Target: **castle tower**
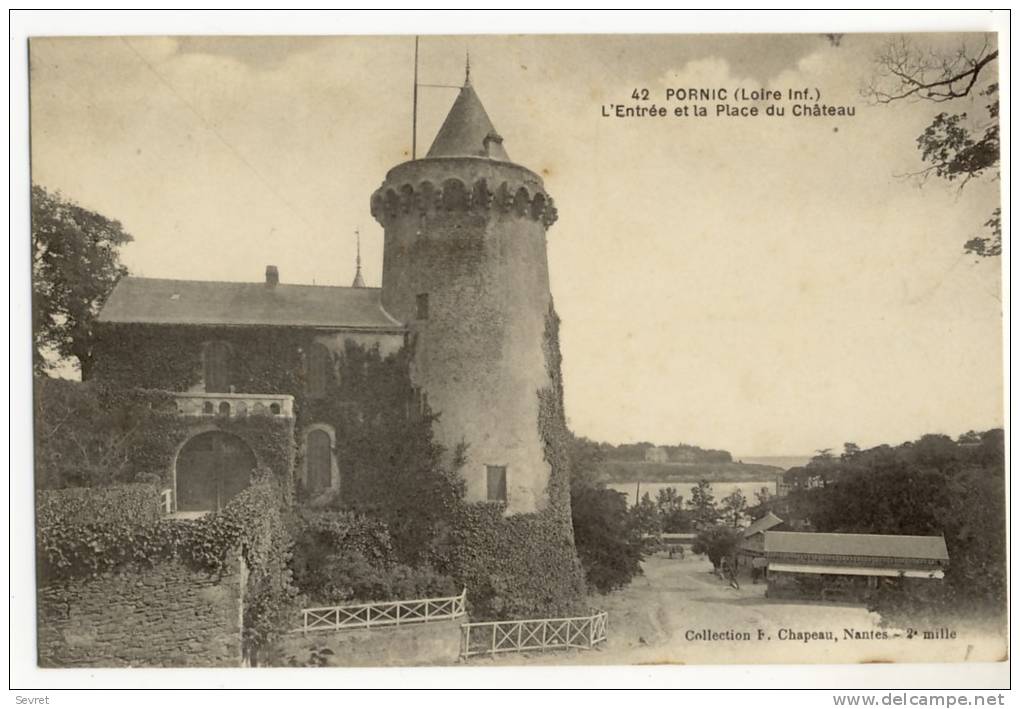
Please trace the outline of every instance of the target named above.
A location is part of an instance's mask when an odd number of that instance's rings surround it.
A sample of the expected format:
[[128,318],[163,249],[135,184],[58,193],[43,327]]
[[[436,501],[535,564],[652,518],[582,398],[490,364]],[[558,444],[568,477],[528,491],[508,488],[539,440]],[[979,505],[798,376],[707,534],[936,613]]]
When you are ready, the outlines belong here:
[[438,440],[452,451],[461,441],[468,444],[466,464],[462,470],[469,501],[506,499],[508,514],[540,511],[547,507],[550,464],[546,461],[539,421],[539,390],[553,388],[545,346],[551,307],[545,231],[556,219],[556,211],[539,175],[511,161],[468,76],[425,158],[402,163],[391,169],[371,200],[371,213],[385,229],[382,304],[391,315],[408,325],[416,345],[411,377],[432,410],[441,415],[434,428]]

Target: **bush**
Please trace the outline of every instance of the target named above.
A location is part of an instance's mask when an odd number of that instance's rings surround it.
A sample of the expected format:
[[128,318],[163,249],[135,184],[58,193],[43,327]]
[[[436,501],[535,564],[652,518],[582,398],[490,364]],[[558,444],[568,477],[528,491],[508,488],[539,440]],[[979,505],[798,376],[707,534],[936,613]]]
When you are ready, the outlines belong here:
[[706,555],[717,570],[724,559],[729,559],[735,554],[742,538],[741,530],[723,525],[719,525],[704,530],[698,533],[692,546],[693,553]]
[[382,520],[358,513],[337,511],[303,510],[292,515],[289,524],[294,543],[290,565],[296,586],[315,604],[334,605],[356,602],[398,600],[455,595],[459,590],[449,577],[438,573],[428,565],[413,567],[398,562],[388,528]]
[[640,563],[643,558],[644,546],[640,530],[634,526],[627,508],[626,496],[622,493],[602,487],[576,484],[572,487],[571,502],[575,545],[589,585],[603,593],[624,587],[641,571]]
[[384,523],[367,516],[351,512],[302,510],[292,514],[288,520],[293,546],[290,564],[295,583],[301,592],[317,602],[328,603],[346,601],[351,597],[349,589],[353,586],[338,567],[345,554],[349,561],[380,568],[393,562],[393,551],[389,533]]
[[450,577],[440,574],[429,567],[414,568],[398,563],[388,564],[372,563],[360,552],[342,550],[322,556],[322,564],[314,578],[316,585],[312,588],[300,587],[314,604],[337,605],[364,602],[404,600],[455,595],[460,591]]
[[504,505],[500,503],[463,504],[459,519],[454,526],[449,572],[468,592],[472,619],[483,620],[571,616],[583,611],[585,590],[582,569],[576,555],[570,526],[561,519],[559,512],[550,508],[536,513],[504,516]]

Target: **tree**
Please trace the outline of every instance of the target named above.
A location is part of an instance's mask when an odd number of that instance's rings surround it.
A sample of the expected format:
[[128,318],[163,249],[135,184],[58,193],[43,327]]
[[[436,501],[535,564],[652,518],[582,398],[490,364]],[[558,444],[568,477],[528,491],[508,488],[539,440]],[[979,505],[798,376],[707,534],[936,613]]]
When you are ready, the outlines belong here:
[[644,552],[644,546],[641,529],[633,523],[633,519],[627,508],[626,495],[599,485],[577,485],[572,487],[571,496],[572,517],[575,546],[588,584],[603,593],[625,586],[641,571],[640,565]]
[[[889,41],[874,59],[875,73],[862,93],[878,105],[902,101],[923,100],[941,104],[973,96],[984,97],[987,101],[984,107],[987,117],[970,116],[967,112],[953,113],[943,111],[935,116],[916,142],[926,167],[911,174],[923,180],[932,175],[950,182],[958,181],[961,189],[972,179],[989,173],[998,179],[1000,153],[998,85],[994,68],[998,53],[986,35],[981,46],[963,44],[952,52],[922,49],[904,37]],[[1001,210],[996,208],[984,225],[988,230],[985,235],[973,237],[964,244],[964,251],[980,256],[996,256],[1001,254]]]
[[844,450],[839,459],[844,462],[851,460],[861,452],[861,448],[854,442],[844,442]]
[[728,520],[732,520],[732,527],[738,527],[741,519],[747,508],[747,499],[739,488],[722,499],[721,503],[724,517]]
[[598,467],[605,459],[605,455],[600,444],[585,437],[578,437],[571,434],[569,447],[570,473],[571,484],[597,485],[598,481]]
[[47,359],[47,354],[61,359],[76,358],[83,381],[89,378],[93,359],[93,321],[114,286],[128,270],[119,262],[119,248],[133,239],[119,223],[86,209],[56,193],[50,193],[44,187],[33,185],[31,204],[33,303],[33,368],[36,374],[45,374],[55,364]]
[[662,524],[657,507],[647,491],[635,506],[631,510],[632,526],[643,536],[645,535],[658,536],[662,533]]
[[741,536],[739,531],[724,525],[707,528],[699,532],[692,545],[692,551],[696,554],[706,554],[716,570],[719,568],[724,558],[731,558],[736,552]]
[[586,438],[571,435],[570,456],[571,511],[575,545],[588,585],[604,593],[624,586],[641,571],[640,564],[645,551],[641,530],[635,526],[624,494],[607,488],[597,477],[598,464],[604,460],[604,451],[601,445]]
[[695,528],[701,530],[706,529],[716,523],[719,517],[719,513],[715,506],[715,502],[711,487],[707,480],[702,479],[698,482],[691,492],[691,499],[686,503],[690,509]]
[[678,533],[687,531],[690,526],[690,522],[683,508],[683,497],[679,495],[677,489],[672,487],[659,488],[656,501],[663,533]]

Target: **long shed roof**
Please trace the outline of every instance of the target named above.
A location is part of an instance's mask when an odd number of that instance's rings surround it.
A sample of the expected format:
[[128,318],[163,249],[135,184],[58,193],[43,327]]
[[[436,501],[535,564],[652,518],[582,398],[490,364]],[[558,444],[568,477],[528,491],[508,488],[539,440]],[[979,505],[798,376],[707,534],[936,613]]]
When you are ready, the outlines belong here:
[[765,533],[765,553],[773,553],[842,556],[910,558],[932,560],[949,560],[945,539],[941,536],[885,535],[869,534],[818,533],[796,532],[770,532]]
[[382,309],[380,289],[347,287],[184,280],[124,277],[117,284],[99,314],[99,323],[293,326],[400,331],[404,326]]

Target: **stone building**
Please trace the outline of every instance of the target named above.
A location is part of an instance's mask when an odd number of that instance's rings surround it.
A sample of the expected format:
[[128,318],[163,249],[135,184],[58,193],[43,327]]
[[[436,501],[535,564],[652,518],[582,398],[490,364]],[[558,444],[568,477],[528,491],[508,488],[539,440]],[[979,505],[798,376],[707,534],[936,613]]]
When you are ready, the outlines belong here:
[[[351,345],[378,350],[385,357],[404,346],[406,329],[381,308],[379,289],[280,284],[277,268],[268,266],[264,283],[227,283],[124,277],[116,286],[98,317],[99,340],[95,376],[126,386],[174,391],[179,414],[193,422],[191,436],[167,463],[173,510],[183,512],[216,510],[247,484],[251,469],[260,463],[254,450],[239,434],[246,422],[262,416],[296,424],[301,408],[307,412],[330,393],[330,383],[339,379],[335,358]],[[341,486],[335,423],[305,415],[294,432],[297,468],[287,471],[301,487],[313,494]],[[231,432],[222,430],[225,420],[237,424]]]
[[539,390],[558,389],[558,345],[548,337],[552,311],[545,231],[556,219],[556,210],[538,174],[512,162],[468,77],[426,156],[393,167],[370,201],[371,213],[385,229],[382,288],[365,288],[359,261],[352,288],[286,284],[274,266],[267,266],[263,282],[232,283],[126,277],[119,282],[100,313],[97,325],[96,378],[125,386],[174,391],[179,414],[193,422],[190,439],[182,442],[166,465],[171,508],[181,512],[218,509],[244,486],[246,472],[259,461],[250,444],[220,424],[269,417],[293,422],[295,458],[290,473],[298,487],[313,495],[332,490],[343,496],[346,470],[337,411],[357,416],[357,394],[344,371],[353,352],[375,352],[382,361],[395,361],[402,352],[415,397],[407,403],[408,415],[427,409],[438,414],[435,435],[450,451],[466,443],[466,500],[505,502],[507,514],[534,512],[547,508],[550,470],[540,429]]
[[645,462],[662,463],[669,463],[669,456],[667,451],[665,448],[657,446],[651,446],[645,450]]

